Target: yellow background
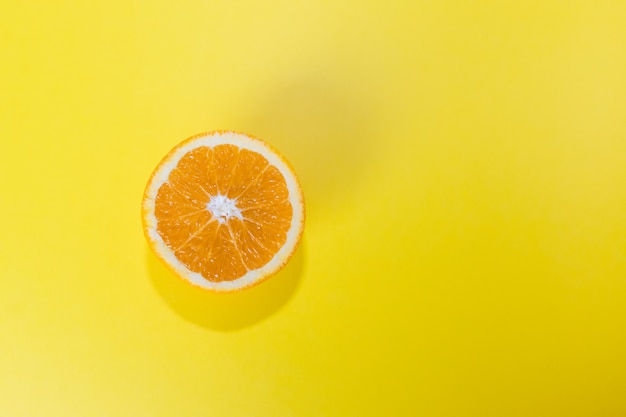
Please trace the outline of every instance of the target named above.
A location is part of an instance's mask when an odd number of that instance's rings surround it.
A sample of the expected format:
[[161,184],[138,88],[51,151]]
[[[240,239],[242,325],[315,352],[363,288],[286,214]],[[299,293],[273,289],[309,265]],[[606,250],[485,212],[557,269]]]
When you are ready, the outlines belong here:
[[[417,416],[450,417],[521,416],[607,417],[626,416],[626,3],[618,1],[308,1],[21,0],[2,3],[0,25],[0,416],[37,416]],[[267,139],[290,159],[303,181],[308,207],[307,226],[302,245],[292,263],[274,279],[244,294],[218,297],[187,286],[170,275],[147,249],[141,229],[140,204],[145,181],[162,156],[184,138],[210,129],[236,129]]]

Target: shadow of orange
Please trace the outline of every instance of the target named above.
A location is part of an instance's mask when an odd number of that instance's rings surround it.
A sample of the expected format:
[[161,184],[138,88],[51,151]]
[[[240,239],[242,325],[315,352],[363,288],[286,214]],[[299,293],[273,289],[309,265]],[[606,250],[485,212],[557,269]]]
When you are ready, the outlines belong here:
[[147,265],[150,278],[157,292],[169,307],[178,315],[187,321],[208,329],[223,331],[235,331],[255,324],[274,314],[284,306],[294,294],[297,288],[304,269],[305,255],[304,239],[288,264],[277,274],[258,286],[237,293],[221,294],[215,294],[193,286],[178,278],[163,265],[147,247]]

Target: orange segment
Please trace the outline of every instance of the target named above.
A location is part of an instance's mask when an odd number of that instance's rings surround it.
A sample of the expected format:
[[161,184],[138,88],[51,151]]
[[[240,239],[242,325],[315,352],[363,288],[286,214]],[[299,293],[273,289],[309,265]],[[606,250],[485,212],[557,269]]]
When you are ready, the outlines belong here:
[[198,286],[217,291],[232,291],[258,284],[282,268],[297,248],[304,225],[304,204],[300,185],[291,167],[277,151],[261,140],[239,133],[218,131],[195,136],[186,140],[172,150],[156,168],[147,185],[143,202],[143,221],[146,238],[157,256],[181,277]]

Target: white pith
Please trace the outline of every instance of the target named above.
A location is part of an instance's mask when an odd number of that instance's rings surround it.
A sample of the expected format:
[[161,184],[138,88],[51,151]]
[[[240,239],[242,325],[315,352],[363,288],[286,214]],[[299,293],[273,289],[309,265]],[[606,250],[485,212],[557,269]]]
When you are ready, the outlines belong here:
[[[298,243],[304,217],[304,204],[297,178],[287,163],[263,142],[243,134],[232,132],[214,132],[205,136],[197,137],[172,152],[158,169],[147,188],[143,206],[145,217],[145,226],[148,237],[153,243],[157,253],[181,276],[193,284],[205,288],[217,291],[227,291],[248,287],[258,280],[274,272],[282,266],[293,252]],[[284,176],[289,195],[289,200],[293,208],[291,223],[285,243],[268,263],[260,268],[248,271],[245,275],[232,281],[211,282],[206,279],[200,274],[190,270],[178,260],[173,252],[165,243],[156,230],[157,222],[155,214],[155,199],[161,185],[167,181],[171,172],[175,168],[182,157],[190,151],[198,147],[205,146],[211,148],[224,144],[229,144],[261,154],[270,164],[275,166]],[[207,209],[221,222],[230,217],[236,217],[241,218],[241,213],[236,206],[236,202],[223,196],[215,196],[207,205]]]
[[209,210],[214,218],[216,218],[219,223],[222,224],[229,220],[230,218],[234,217],[240,220],[243,220],[243,216],[241,211],[236,204],[236,200],[232,199],[220,194],[212,196],[206,206],[207,210]]

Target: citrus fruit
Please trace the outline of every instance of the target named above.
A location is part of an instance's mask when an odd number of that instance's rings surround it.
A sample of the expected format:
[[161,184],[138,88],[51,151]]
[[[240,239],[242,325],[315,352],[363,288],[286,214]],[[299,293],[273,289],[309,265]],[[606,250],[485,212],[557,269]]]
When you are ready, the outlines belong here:
[[143,196],[142,215],[145,236],[152,250],[172,271],[192,284],[211,290],[221,292],[237,291],[258,284],[277,272],[286,264],[297,248],[303,231],[305,216],[303,194],[298,180],[290,164],[272,147],[264,141],[245,134],[227,131],[215,131],[197,135],[187,139],[172,149],[158,165],[150,177]]

